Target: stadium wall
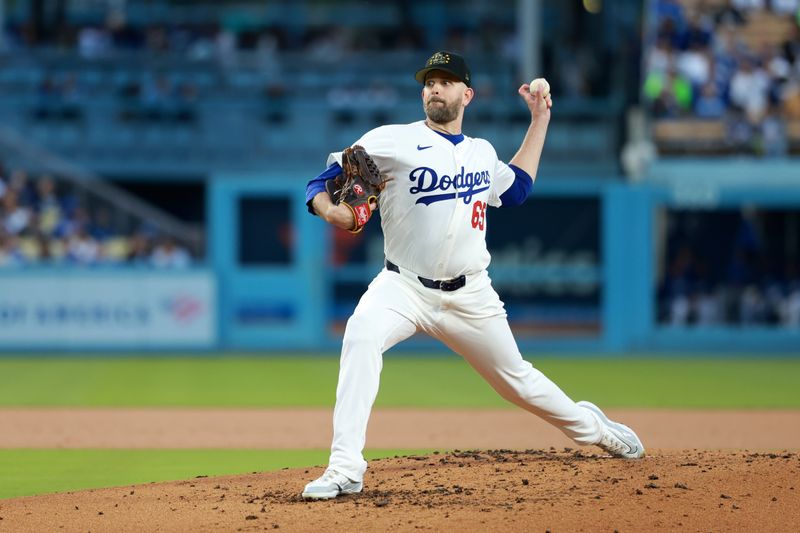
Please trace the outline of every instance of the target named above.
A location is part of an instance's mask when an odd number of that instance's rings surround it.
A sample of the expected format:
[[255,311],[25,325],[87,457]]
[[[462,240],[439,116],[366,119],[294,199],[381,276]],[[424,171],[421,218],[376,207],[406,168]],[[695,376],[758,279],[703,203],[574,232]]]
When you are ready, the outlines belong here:
[[[0,270],[0,350],[159,350],[206,349],[241,350],[338,350],[343,324],[362,290],[381,267],[381,252],[369,237],[360,245],[366,250],[355,260],[333,265],[331,258],[339,245],[330,227],[308,214],[304,201],[305,176],[219,175],[211,179],[208,196],[208,266],[184,272],[160,272],[123,268],[88,270],[44,269]],[[701,167],[636,184],[579,178],[540,181],[527,207],[494,211],[488,240],[495,260],[489,271],[508,307],[510,319],[523,352],[707,352],[711,350],[798,353],[800,327],[726,325],[677,327],[659,322],[656,313],[659,234],[657,221],[662,210],[691,209],[711,212],[748,206],[800,210],[800,187],[784,180],[727,182],[718,178],[723,172],[704,172]],[[404,349],[432,350],[440,346],[430,340],[414,338],[403,344]],[[506,248],[515,242],[528,243],[528,234],[536,235],[536,254],[529,248]],[[583,215],[585,220],[570,233],[562,228]],[[507,242],[496,236],[512,225],[515,229]],[[147,315],[147,328],[128,318]],[[377,223],[370,230],[378,237]]]

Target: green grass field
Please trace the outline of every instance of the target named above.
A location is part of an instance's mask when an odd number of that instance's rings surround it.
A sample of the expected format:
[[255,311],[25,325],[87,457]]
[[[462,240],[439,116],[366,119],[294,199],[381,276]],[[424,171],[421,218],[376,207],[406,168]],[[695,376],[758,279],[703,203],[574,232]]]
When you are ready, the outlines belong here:
[[[294,356],[193,358],[189,357],[95,358],[50,357],[0,358],[0,406],[201,406],[234,407],[332,406],[338,370],[337,357]],[[607,407],[723,408],[800,408],[800,358],[767,359],[763,358],[552,358],[538,358],[535,365],[574,397],[588,397]],[[388,356],[385,361],[377,406],[446,407],[511,407],[496,395],[468,365],[456,356],[414,357]]]
[[[0,407],[138,406],[251,407],[332,407],[338,370],[337,357],[300,355],[291,356],[159,357],[151,356],[139,358],[121,357],[24,356],[0,358]],[[595,358],[561,357],[536,358],[535,365],[575,398],[588,398],[606,407],[714,408],[727,409],[800,408],[800,358],[771,359],[756,357]],[[200,475],[220,475],[324,464],[327,450],[280,451],[268,450],[0,450],[0,498],[155,481],[186,479]],[[454,356],[388,355],[385,361],[377,407],[423,407],[514,408],[498,397],[465,362]],[[422,452],[418,450],[369,450],[369,458]]]
[[[285,468],[326,465],[328,450],[51,450],[12,450],[0,450],[0,499],[13,497],[164,481],[190,479],[199,476],[215,476],[279,470]],[[368,459],[427,453],[431,450],[368,450],[365,454]],[[298,491],[306,481],[298,478]]]

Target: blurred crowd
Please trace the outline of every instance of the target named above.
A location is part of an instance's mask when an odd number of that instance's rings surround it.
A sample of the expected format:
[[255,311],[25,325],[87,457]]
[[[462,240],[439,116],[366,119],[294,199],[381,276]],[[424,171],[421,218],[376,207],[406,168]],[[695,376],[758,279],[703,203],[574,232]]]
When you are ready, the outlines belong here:
[[[310,61],[338,65],[350,56],[363,52],[413,53],[422,56],[431,52],[425,29],[407,13],[403,14],[405,22],[400,25],[370,24],[352,25],[268,24],[226,24],[221,21],[165,24],[159,23],[136,24],[129,22],[123,10],[108,8],[104,22],[77,25],[65,19],[42,24],[8,22],[0,41],[0,53],[17,54],[36,49],[72,52],[86,60],[113,58],[117,54],[131,53],[140,57],[167,56],[189,62],[211,62],[222,67],[254,66],[266,82],[257,87],[244,75],[231,82],[232,89],[250,87],[260,91],[265,106],[264,119],[272,123],[283,123],[287,117],[286,101],[291,96],[281,68],[284,53],[299,53]],[[129,79],[113,81],[112,87],[120,101],[119,118],[125,121],[191,123],[196,122],[201,89],[194,79],[144,66],[132,70]],[[489,54],[515,64],[517,35],[513,24],[489,20],[481,24],[465,25],[442,21],[444,36],[437,33],[436,47],[461,50],[465,54]],[[38,120],[81,120],[92,97],[85,87],[86,83],[71,71],[46,74],[37,86],[37,102],[31,113]],[[350,86],[330,82],[327,96],[338,122],[346,123],[362,108],[379,119],[388,118],[385,112],[398,99],[394,88],[384,83],[366,88],[358,86],[357,80]]]
[[[800,281],[787,282],[767,277],[745,283],[728,280],[710,284],[697,269],[702,269],[691,249],[685,247],[670,267],[673,271],[659,292],[659,322],[673,326],[755,325],[800,328]],[[738,261],[733,268],[741,265],[743,261]]]
[[[144,75],[139,79],[133,79],[120,84],[116,89],[120,104],[119,118],[124,121],[134,121],[138,120],[188,123],[195,122],[197,115],[197,88],[190,80],[174,81],[162,73],[151,75]],[[35,103],[31,112],[33,117],[40,121],[74,121],[83,119],[86,106],[92,97],[80,84],[75,73],[70,71],[56,74],[48,73],[42,79],[37,88]]]
[[[124,10],[109,9],[103,22],[77,25],[64,20],[38,25],[30,21],[8,24],[4,38],[6,49],[11,51],[37,47],[45,47],[76,51],[85,59],[103,58],[116,51],[131,51],[181,55],[191,60],[235,61],[238,52],[252,52],[266,60],[278,52],[302,52],[311,59],[338,63],[351,52],[368,51],[393,51],[430,52],[426,30],[409,13],[401,14],[404,21],[400,24],[371,23],[367,18],[362,24],[342,26],[340,20],[327,24],[261,24],[250,23],[234,25],[213,21],[201,23],[157,23],[135,24],[128,21]],[[513,21],[486,20],[481,24],[466,25],[444,21],[443,47],[460,50],[466,54],[475,53],[515,54]],[[437,41],[442,40],[441,33],[437,32]]]
[[[676,216],[672,225],[683,228],[670,232],[665,269],[658,290],[658,322],[672,326],[754,325],[793,328],[800,328],[800,263],[797,256],[787,256],[780,243],[770,242],[769,230],[764,229],[764,212],[743,210],[737,222],[726,229],[713,220],[714,214],[695,216]],[[781,236],[773,241],[783,241],[787,236]],[[706,230],[699,230],[697,225],[705,226]]]
[[7,173],[0,164],[0,269],[35,264],[51,264],[89,266],[123,264],[167,269],[188,267],[192,262],[190,252],[170,237],[163,237],[146,225],[132,233],[121,230],[110,207],[89,208],[76,192],[47,174],[31,179],[25,170],[15,170]]
[[[728,0],[724,2],[657,0],[656,5],[656,26],[654,40],[645,56],[644,95],[655,117],[692,117],[727,120],[729,141],[737,145],[760,150],[768,155],[784,155],[787,149],[785,120],[800,120],[800,0]],[[748,40],[747,28],[757,20],[765,31]]]
[[[468,57],[486,56],[513,67],[517,65],[520,51],[520,38],[514,18],[515,1],[505,0],[496,6],[482,2],[442,3],[426,6],[430,11],[419,10],[425,2],[398,2],[386,7],[397,20],[389,23],[381,10],[364,10],[356,4],[342,3],[335,12],[313,2],[284,3],[273,8],[288,10],[282,23],[269,22],[263,14],[239,21],[235,7],[226,16],[222,7],[216,17],[207,15],[205,21],[141,22],[139,17],[132,21],[126,7],[107,6],[90,17],[74,20],[62,13],[59,18],[43,17],[38,23],[31,18],[7,21],[5,35],[0,36],[0,53],[14,54],[34,49],[45,49],[72,52],[87,60],[107,58],[130,52],[146,57],[172,56],[192,61],[211,61],[223,66],[235,66],[242,62],[259,68],[262,73],[279,72],[281,55],[297,54],[312,63],[338,65],[360,53],[406,53],[425,58],[432,49],[457,50]],[[556,94],[572,97],[605,96],[611,82],[606,67],[608,39],[589,31],[563,32],[546,27],[541,49],[542,62]],[[554,20],[573,16],[581,25],[594,16],[579,9],[545,7],[544,16]],[[638,28],[631,27],[631,38],[638,37]],[[346,20],[348,14],[357,14],[357,20]],[[258,2],[251,2],[257,10],[265,7]]]

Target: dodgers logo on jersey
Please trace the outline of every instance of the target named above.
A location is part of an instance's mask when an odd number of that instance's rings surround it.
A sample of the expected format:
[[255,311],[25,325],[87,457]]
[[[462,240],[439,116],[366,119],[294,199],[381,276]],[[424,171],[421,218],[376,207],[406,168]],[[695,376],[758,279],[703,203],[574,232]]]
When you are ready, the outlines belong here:
[[[491,180],[489,171],[465,172],[463,165],[455,177],[444,174],[440,175],[433,169],[429,167],[417,167],[409,173],[409,180],[417,183],[408,190],[413,195],[425,195],[418,198],[415,203],[429,205],[435,202],[453,199],[457,197],[463,199],[465,204],[470,204],[474,195],[489,189]],[[453,190],[439,194],[424,194]]]

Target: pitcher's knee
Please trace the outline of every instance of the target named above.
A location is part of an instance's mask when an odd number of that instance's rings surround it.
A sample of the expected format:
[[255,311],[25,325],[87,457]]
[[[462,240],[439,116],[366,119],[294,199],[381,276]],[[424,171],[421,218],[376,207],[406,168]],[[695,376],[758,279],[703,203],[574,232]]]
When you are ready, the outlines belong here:
[[379,337],[378,329],[372,320],[368,316],[361,314],[350,316],[347,322],[343,340],[343,346],[345,349],[350,348],[355,348],[360,351],[365,350],[369,351],[376,350],[380,351],[382,341]]
[[537,385],[537,372],[531,368],[527,368],[520,371],[512,373],[506,372],[499,374],[497,378],[498,382],[495,387],[498,392],[507,400],[517,404],[536,405],[541,399],[542,392]]

